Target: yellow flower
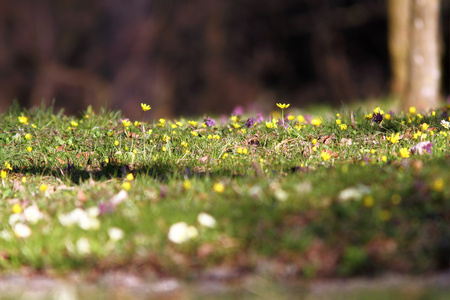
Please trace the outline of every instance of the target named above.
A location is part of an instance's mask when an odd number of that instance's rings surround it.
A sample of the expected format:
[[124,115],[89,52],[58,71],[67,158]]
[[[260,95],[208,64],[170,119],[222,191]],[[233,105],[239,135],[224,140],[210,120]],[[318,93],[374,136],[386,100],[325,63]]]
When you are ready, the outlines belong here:
[[32,152],[32,150],[33,150],[31,146],[28,146],[27,149],[28,152]]
[[365,114],[365,118],[369,120],[371,120],[373,118],[373,114],[371,113],[366,115]]
[[311,124],[318,127],[319,126],[322,124],[322,120],[319,119],[319,118],[315,118],[311,120]]
[[270,129],[277,128],[275,126],[277,125],[271,122],[266,122],[266,127]]
[[385,162],[387,161],[387,156],[385,155],[384,154],[381,158],[382,161]]
[[314,145],[317,143],[317,139],[313,139],[312,142],[313,146]]
[[122,188],[126,191],[129,191],[131,188],[131,183],[127,181],[122,184]]
[[79,125],[76,121],[72,121],[71,124],[73,127],[77,127]]
[[191,131],[191,135],[194,136],[198,136],[198,133],[195,131]]
[[163,153],[164,152],[168,151],[167,150],[167,149],[164,145],[162,148]]
[[398,143],[398,142],[400,138],[400,134],[397,132],[394,136],[393,132],[390,137],[387,137],[385,138],[393,144]]
[[293,115],[289,115],[288,118],[289,121],[293,121],[295,118],[295,116]]
[[188,121],[188,122],[191,126],[196,127],[198,123],[195,121]]
[[417,110],[416,111],[416,107],[412,106],[409,108],[409,113],[412,114],[416,114]]
[[18,119],[21,124],[28,124],[28,118],[24,116],[19,116]]
[[372,196],[370,195],[366,195],[363,200],[364,204],[364,206],[368,207],[372,207],[374,203],[374,200]]
[[234,123],[238,121],[238,117],[236,116],[231,116],[230,118]]
[[429,126],[427,123],[423,123],[421,127],[422,127],[422,130],[426,130],[430,127]]
[[14,204],[12,208],[12,210],[14,214],[18,214],[22,212],[23,211],[22,207],[18,204]]
[[117,140],[115,140],[114,143],[115,146],[118,146],[119,145],[119,141]]
[[278,103],[275,104],[279,107],[279,108],[284,109],[288,108],[290,105],[291,104],[286,104],[282,103],[284,104]]
[[387,114],[384,115],[384,119],[389,120],[391,119],[391,115],[387,113]]
[[306,121],[306,120],[303,115],[299,115],[298,114],[297,119],[300,124],[304,124]]
[[340,127],[341,130],[346,130],[347,129],[347,125],[345,124],[341,124]]
[[183,186],[185,190],[187,190],[191,189],[191,185],[192,186],[190,181],[186,179],[185,181],[184,179]]
[[146,103],[141,103],[141,107],[144,112],[150,110],[151,109],[150,105],[144,104]]
[[184,141],[183,142],[182,140],[181,145],[186,148],[188,145],[188,143]]
[[431,114],[433,115],[431,116],[433,116],[437,115],[436,114],[435,110],[434,112],[433,110]]
[[379,108],[381,107],[376,107],[373,111],[373,113],[378,113],[382,115],[384,114],[384,111]]
[[134,175],[132,173],[128,173],[130,174],[127,174],[126,179],[129,181],[133,181],[134,179]]
[[441,178],[436,179],[433,183],[432,188],[432,189],[438,192],[442,191],[444,187],[444,180]]
[[48,188],[49,187],[45,184],[41,184],[41,187],[40,185],[39,189],[41,192],[45,192]]
[[385,221],[389,221],[387,220],[391,219],[391,212],[385,209],[384,209],[379,212],[379,216],[380,220]]
[[134,124],[135,127],[139,127],[142,123],[138,121],[135,121]]
[[223,193],[225,189],[225,187],[222,183],[218,182],[219,183],[215,183],[213,186],[213,190],[217,193]]
[[158,127],[159,125],[159,127],[163,127],[166,121],[164,118],[160,118],[159,121]]
[[126,127],[130,126],[131,124],[131,122],[127,119],[123,119],[122,122],[122,124]]
[[5,164],[5,169],[12,170],[13,170],[9,162],[6,161]]
[[24,185],[27,181],[27,179],[24,175],[21,180]]
[[7,171],[3,170],[1,170],[1,177],[3,180],[6,179],[7,175]]
[[331,156],[328,152],[324,151],[322,151],[321,154],[321,158],[325,161],[329,160],[331,157]]
[[340,125],[341,123],[341,119],[336,119],[335,121],[337,125]]
[[401,147],[400,152],[401,157],[406,158],[410,157],[410,151],[406,148],[402,148]]
[[30,140],[32,137],[32,135],[28,133],[26,135],[25,133],[25,138],[26,140]]

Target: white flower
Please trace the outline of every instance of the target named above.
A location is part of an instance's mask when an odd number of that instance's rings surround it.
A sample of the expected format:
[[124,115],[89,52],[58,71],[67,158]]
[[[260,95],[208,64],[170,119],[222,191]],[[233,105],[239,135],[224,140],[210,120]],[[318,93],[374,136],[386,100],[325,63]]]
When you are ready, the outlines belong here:
[[201,214],[200,212],[197,218],[197,219],[200,224],[206,227],[213,228],[216,226],[216,220],[210,215],[206,213],[202,212]]
[[3,231],[0,231],[0,238],[1,238],[8,241],[11,240],[12,236],[12,235],[9,231],[5,230],[1,230]]
[[94,230],[100,228],[100,221],[96,217],[90,216],[93,215],[98,214],[95,209],[91,209],[90,214],[79,208],[77,208],[67,214],[62,214],[58,216],[60,223],[64,226],[69,226],[77,223],[79,227],[85,230]]
[[117,241],[123,238],[124,237],[124,233],[122,229],[116,227],[112,227],[108,229],[108,234],[111,240],[113,241]]
[[279,201],[284,202],[288,199],[288,193],[283,190],[284,189],[278,188],[280,189],[276,189],[274,193],[275,198]]
[[79,254],[85,255],[90,253],[91,251],[90,244],[88,239],[83,237],[84,238],[80,238],[76,243],[76,247]]
[[191,239],[197,236],[198,236],[198,232],[196,228],[193,226],[189,226],[184,222],[180,222],[173,224],[170,228],[168,235],[169,240],[175,243],[180,244],[186,242]]
[[96,206],[92,206],[94,207],[89,207],[86,211],[88,216],[92,218],[96,218],[100,213],[100,211],[98,207]]
[[24,209],[24,214],[25,218],[29,223],[34,224],[36,223],[44,217],[44,215],[43,214],[35,204]]
[[25,238],[30,236],[31,234],[31,230],[27,225],[20,223],[18,223],[14,225],[14,229],[13,230],[16,236],[18,237]]
[[86,215],[86,217],[80,218],[78,221],[78,225],[81,229],[86,230],[95,230],[99,229],[100,225],[100,221],[96,218],[93,218]]
[[447,121],[443,119],[442,121],[441,119],[441,124],[444,128],[449,129],[450,129],[450,121]]
[[357,187],[351,187],[343,190],[339,193],[338,198],[340,201],[345,202],[351,200],[359,200],[366,194],[370,193],[370,188],[366,186],[362,185],[358,185]]
[[119,204],[128,198],[128,194],[125,190],[121,190],[118,194],[115,195],[110,199],[110,203],[114,206],[118,205]]
[[12,226],[17,223],[23,221],[24,221],[23,215],[21,214],[11,214],[9,218],[9,219],[8,223]]

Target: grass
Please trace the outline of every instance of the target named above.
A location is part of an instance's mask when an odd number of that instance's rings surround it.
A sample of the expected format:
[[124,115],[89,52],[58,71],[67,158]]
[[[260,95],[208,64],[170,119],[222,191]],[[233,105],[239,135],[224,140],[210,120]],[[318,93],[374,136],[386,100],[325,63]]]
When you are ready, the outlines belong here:
[[219,266],[231,269],[267,273],[273,276],[300,276],[308,278],[328,276],[353,276],[395,271],[406,273],[432,272],[449,268],[450,234],[450,177],[448,107],[431,112],[381,112],[378,107],[372,111],[343,109],[337,113],[328,111],[316,116],[300,115],[295,108],[279,105],[285,120],[233,115],[223,123],[214,124],[210,118],[193,120],[158,120],[152,123],[130,121],[121,117],[120,113],[102,110],[97,114],[89,108],[78,117],[68,116],[45,107],[24,110],[14,105],[0,117],[0,163],[3,168],[0,192],[0,272],[14,272],[24,269],[53,274],[64,274],[75,269],[92,274],[118,268],[141,272],[150,272],[159,276],[170,275],[192,278],[206,270]]

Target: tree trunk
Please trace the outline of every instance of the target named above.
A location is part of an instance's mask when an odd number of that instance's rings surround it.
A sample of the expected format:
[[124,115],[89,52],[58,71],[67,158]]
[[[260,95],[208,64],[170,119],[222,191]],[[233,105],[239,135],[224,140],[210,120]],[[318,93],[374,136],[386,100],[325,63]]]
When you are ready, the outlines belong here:
[[389,38],[389,49],[391,60],[391,69],[392,73],[391,88],[393,95],[400,99],[404,99],[408,77],[408,61],[409,39],[409,23],[411,11],[411,0],[389,0],[388,5]]
[[441,75],[439,60],[438,25],[439,16],[440,0],[413,0],[411,8],[412,12],[410,22],[409,72],[409,76],[406,97],[403,103],[404,109],[413,106],[420,110],[426,110],[436,108],[439,102],[439,87]]

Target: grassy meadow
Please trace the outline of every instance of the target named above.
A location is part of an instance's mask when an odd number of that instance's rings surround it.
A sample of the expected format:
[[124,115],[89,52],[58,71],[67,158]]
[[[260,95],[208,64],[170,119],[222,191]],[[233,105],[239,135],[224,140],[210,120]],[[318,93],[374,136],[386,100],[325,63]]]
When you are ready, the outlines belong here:
[[[220,118],[206,116],[194,119],[158,119],[151,123],[125,119],[120,112],[103,110],[96,112],[89,108],[78,116],[68,116],[45,107],[27,110],[14,106],[0,116],[0,161],[1,173],[0,200],[0,274],[23,271],[62,275],[75,270],[91,275],[118,268],[135,272],[194,278],[205,271],[220,267],[241,272],[254,272],[279,277],[302,277],[306,278],[374,275],[386,272],[414,273],[435,272],[449,267],[450,237],[450,123],[448,106],[431,111],[383,111],[384,108],[330,110],[316,114],[308,114],[287,104],[274,103],[273,117],[257,115],[232,115]],[[142,103],[142,116],[151,108]]]

